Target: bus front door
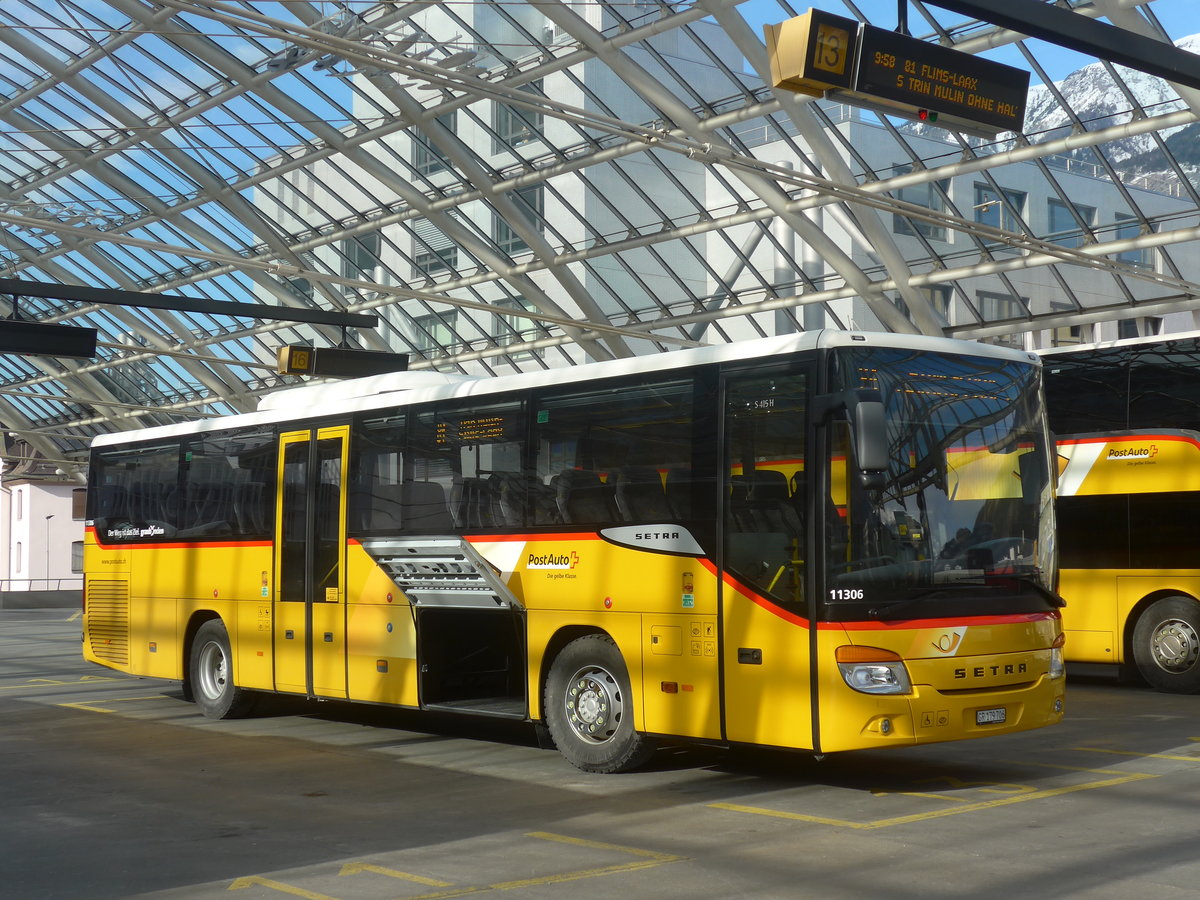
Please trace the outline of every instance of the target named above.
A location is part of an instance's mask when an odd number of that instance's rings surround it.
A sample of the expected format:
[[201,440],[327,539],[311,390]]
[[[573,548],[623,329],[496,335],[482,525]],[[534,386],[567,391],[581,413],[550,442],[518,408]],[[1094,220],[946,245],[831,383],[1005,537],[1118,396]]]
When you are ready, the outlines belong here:
[[722,495],[723,567],[721,617],[725,736],[731,741],[799,748],[812,746],[809,633],[811,627],[806,591],[806,488],[807,372],[793,368],[773,373],[761,370],[727,377],[725,384],[725,441],[722,466],[726,481]]
[[346,484],[348,427],[342,426],[286,433],[280,436],[275,545],[275,582],[273,639],[276,689],[310,696],[347,697],[346,670],[346,607],[345,598]]

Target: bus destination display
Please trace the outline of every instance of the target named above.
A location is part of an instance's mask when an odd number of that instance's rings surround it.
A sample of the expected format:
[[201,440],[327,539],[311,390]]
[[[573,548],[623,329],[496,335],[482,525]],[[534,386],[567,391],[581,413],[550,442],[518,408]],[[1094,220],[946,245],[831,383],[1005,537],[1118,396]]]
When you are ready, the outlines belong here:
[[440,419],[435,424],[435,440],[438,445],[454,445],[503,442],[510,439],[511,425],[509,417],[494,415],[487,416],[471,416],[453,419]]

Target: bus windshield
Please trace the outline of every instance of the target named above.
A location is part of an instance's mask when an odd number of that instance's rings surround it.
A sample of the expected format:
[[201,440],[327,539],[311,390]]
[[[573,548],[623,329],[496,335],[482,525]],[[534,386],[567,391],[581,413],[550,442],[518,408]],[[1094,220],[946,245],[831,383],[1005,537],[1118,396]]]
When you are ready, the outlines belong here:
[[829,457],[826,544],[826,618],[916,618],[936,615],[1038,611],[1061,604],[1053,594],[1054,548],[1050,444],[1043,428],[1040,370],[1036,364],[1009,359],[950,355],[916,355],[897,348],[853,348],[835,357],[835,381],[844,390],[877,390],[885,403],[889,467],[882,483],[867,484],[854,462],[849,423],[835,421]]

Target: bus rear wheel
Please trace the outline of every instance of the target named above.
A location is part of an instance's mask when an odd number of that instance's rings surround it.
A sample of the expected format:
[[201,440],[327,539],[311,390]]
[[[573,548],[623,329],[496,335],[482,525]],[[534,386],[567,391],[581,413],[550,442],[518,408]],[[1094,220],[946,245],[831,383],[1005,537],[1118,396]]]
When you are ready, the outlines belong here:
[[1173,693],[1200,693],[1200,604],[1190,598],[1182,596],[1169,596],[1156,601],[1139,617],[1133,633],[1133,656],[1140,674],[1156,690]]
[[189,665],[189,685],[195,701],[205,716],[214,719],[236,718],[248,715],[254,704],[254,694],[234,685],[230,641],[225,627],[219,618],[204,623],[197,631],[192,643]]
[[631,770],[646,762],[654,751],[653,743],[634,729],[632,697],[627,669],[615,643],[608,635],[592,634],[578,638],[566,646],[552,664],[545,688],[544,703],[546,723],[556,747],[571,764],[584,771],[598,773],[613,773]]

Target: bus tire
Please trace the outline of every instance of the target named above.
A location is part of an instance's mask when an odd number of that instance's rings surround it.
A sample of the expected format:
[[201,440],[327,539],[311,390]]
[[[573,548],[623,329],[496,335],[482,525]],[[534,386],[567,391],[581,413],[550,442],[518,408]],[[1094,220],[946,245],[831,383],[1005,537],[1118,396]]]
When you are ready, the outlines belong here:
[[1138,619],[1133,632],[1133,657],[1140,675],[1155,690],[1171,693],[1200,693],[1200,604],[1188,597],[1176,595],[1159,599],[1144,611]]
[[635,730],[630,681],[624,661],[614,641],[605,634],[589,634],[572,641],[558,654],[551,666],[544,693],[544,715],[552,740],[559,751],[570,763],[583,771],[606,774],[632,770],[646,762],[655,751],[652,742]]
[[205,716],[214,719],[238,718],[247,715],[254,705],[254,694],[236,686],[233,679],[232,657],[229,638],[225,627],[220,619],[211,619],[199,627],[192,642],[189,664],[189,682],[195,701]]

